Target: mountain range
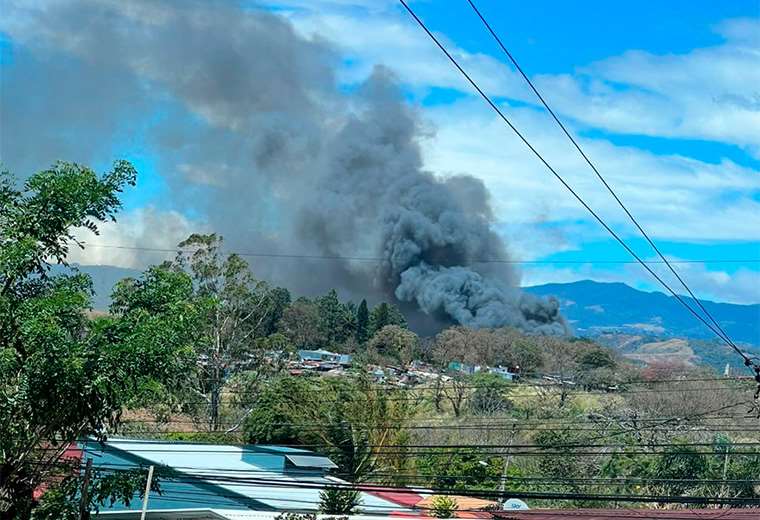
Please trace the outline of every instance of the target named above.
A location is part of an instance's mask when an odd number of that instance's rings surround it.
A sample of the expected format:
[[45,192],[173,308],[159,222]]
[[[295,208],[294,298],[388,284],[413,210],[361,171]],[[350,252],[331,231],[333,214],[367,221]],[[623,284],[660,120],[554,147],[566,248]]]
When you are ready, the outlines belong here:
[[[715,337],[713,332],[700,322],[674,297],[658,292],[647,292],[635,289],[623,283],[607,283],[586,280],[570,283],[554,283],[524,288],[528,292],[542,296],[554,296],[560,301],[561,311],[568,320],[577,335],[593,336],[611,332],[645,334],[664,337],[680,337],[700,339],[711,339]],[[733,341],[760,346],[760,304],[744,305],[700,300]],[[700,310],[690,297],[682,297],[693,309]]]

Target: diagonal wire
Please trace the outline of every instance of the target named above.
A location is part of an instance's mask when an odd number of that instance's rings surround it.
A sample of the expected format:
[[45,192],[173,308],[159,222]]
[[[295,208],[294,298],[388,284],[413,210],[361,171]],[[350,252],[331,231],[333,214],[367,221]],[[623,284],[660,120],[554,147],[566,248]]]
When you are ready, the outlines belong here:
[[523,135],[504,114],[493,101],[478,85],[462,67],[411,8],[405,0],[398,0],[431,39],[488,104],[553,175],[599,223],[622,246],[673,296],[693,315],[743,358],[746,366],[754,368],[758,382],[760,382],[760,367],[754,363],[751,358],[723,335],[701,315],[697,312],[679,295],[631,249],[629,245],[606,223],[547,161],[533,145]]
[[512,54],[507,48],[472,0],[466,0],[505,54],[558,125],[599,179],[641,234],[689,294],[693,300],[721,333],[724,339],[732,345],[735,345],[725,331],[695,295],[680,275],[632,214],[578,143],[549,105],[519,64]]

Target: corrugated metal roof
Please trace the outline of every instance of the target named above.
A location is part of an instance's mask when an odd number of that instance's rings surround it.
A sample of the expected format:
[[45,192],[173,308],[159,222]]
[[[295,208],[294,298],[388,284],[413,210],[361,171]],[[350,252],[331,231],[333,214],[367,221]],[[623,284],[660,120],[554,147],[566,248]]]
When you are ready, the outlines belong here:
[[285,458],[298,467],[306,468],[310,468],[333,469],[339,467],[327,457],[307,455],[296,455],[286,454]]
[[[179,472],[204,480],[216,488],[259,503],[265,508],[280,510],[317,510],[320,500],[320,486],[304,487],[298,485],[305,482],[317,484],[345,483],[337,479],[319,476],[289,475],[284,472],[284,458],[299,457],[306,453],[310,459],[327,459],[308,451],[271,446],[245,446],[146,441],[126,439],[111,439],[106,444],[106,449],[122,451],[151,464],[168,466]],[[361,493],[362,507],[363,512],[387,513],[405,509],[397,504],[366,493]],[[270,463],[275,458],[280,461],[280,466],[276,468]],[[310,465],[316,460],[309,460]]]

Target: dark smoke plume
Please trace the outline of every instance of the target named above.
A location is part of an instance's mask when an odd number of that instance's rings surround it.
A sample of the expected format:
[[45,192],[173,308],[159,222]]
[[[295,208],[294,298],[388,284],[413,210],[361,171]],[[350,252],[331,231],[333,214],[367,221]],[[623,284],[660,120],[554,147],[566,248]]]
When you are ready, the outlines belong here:
[[173,207],[204,215],[208,227],[223,234],[234,250],[383,258],[379,266],[362,261],[287,260],[254,262],[256,273],[299,292],[321,292],[334,285],[355,296],[373,293],[375,298],[393,298],[430,316],[439,323],[459,323],[474,327],[516,326],[538,334],[566,332],[556,301],[545,301],[518,291],[519,277],[508,264],[491,261],[509,259],[503,240],[493,232],[489,195],[482,182],[468,175],[441,178],[423,169],[419,141],[428,137],[415,110],[405,102],[392,72],[380,66],[353,94],[341,93],[334,76],[339,59],[325,40],[300,36],[285,18],[263,10],[243,10],[231,4],[99,1],[81,2],[62,1],[36,8],[13,3],[4,30],[11,37],[15,59],[3,80],[2,157],[7,166],[26,173],[60,158],[89,162],[133,152],[131,146],[157,158],[158,169],[167,181]]

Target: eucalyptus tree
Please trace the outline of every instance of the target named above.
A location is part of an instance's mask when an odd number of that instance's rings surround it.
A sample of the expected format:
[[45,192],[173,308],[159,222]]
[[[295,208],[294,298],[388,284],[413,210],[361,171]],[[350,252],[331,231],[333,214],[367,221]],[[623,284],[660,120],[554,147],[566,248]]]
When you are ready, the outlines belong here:
[[198,308],[203,310],[197,325],[200,332],[196,348],[199,369],[191,390],[203,405],[199,407],[209,430],[217,432],[223,425],[223,406],[224,388],[231,376],[244,369],[258,375],[263,369],[264,345],[260,340],[266,336],[269,326],[268,316],[275,310],[272,304],[275,294],[268,284],[254,277],[247,262],[238,254],[223,252],[223,238],[215,234],[194,234],[179,244],[180,250],[174,262],[174,268],[189,275],[192,280],[194,299]]

